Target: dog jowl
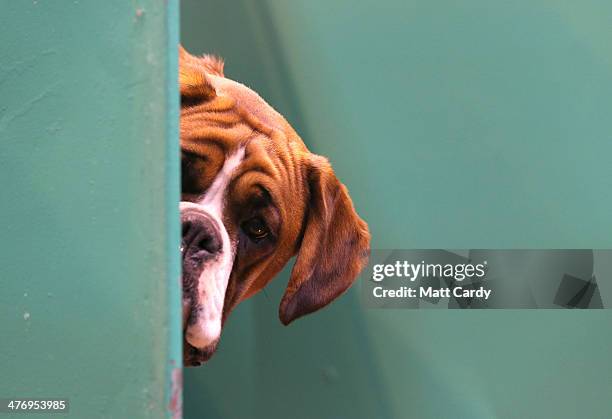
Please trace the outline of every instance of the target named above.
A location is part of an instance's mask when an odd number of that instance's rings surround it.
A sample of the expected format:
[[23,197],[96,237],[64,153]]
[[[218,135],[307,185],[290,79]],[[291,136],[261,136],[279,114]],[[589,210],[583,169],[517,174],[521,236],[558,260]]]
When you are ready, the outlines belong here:
[[180,48],[179,76],[181,99],[180,133],[182,168],[182,196],[180,206],[182,230],[184,362],[186,366],[199,365],[215,352],[226,317],[237,304],[262,289],[292,257],[296,256],[288,284],[280,303],[279,316],[282,323],[287,324],[330,303],[349,287],[367,262],[370,238],[367,225],[356,213],[346,188],[339,182],[326,159],[310,152],[286,120],[254,92],[245,86],[224,77],[222,61],[211,56],[195,57]]

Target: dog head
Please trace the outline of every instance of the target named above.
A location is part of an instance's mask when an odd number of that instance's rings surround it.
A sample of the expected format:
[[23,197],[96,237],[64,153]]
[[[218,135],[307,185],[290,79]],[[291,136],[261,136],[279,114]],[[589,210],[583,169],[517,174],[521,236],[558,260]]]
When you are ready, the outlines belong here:
[[180,130],[182,169],[182,199],[180,206],[182,229],[184,365],[199,365],[212,355],[219,340],[222,327],[230,311],[240,302],[261,290],[293,256],[297,257],[279,308],[280,322],[287,324],[330,303],[348,288],[367,262],[370,238],[366,224],[356,213],[346,188],[339,182],[326,159],[310,152],[286,120],[252,90],[223,76],[223,63],[211,56],[194,57],[180,47],[180,73],[181,113]]

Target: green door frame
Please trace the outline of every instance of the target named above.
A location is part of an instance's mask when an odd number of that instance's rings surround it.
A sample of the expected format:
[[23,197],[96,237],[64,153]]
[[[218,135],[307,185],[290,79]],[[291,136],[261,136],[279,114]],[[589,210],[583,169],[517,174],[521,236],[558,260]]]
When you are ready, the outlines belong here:
[[179,225],[178,202],[180,198],[178,122],[179,104],[177,84],[178,2],[108,0],[103,2],[2,2],[0,18],[0,178],[3,182],[0,209],[2,266],[0,270],[0,397],[39,398],[69,398],[69,411],[65,417],[83,418],[112,417],[181,418],[182,354],[181,350]]

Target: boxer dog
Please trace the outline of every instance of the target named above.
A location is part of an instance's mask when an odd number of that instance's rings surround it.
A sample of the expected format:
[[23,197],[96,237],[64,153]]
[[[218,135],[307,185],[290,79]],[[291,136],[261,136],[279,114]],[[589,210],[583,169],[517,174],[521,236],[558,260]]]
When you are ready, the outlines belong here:
[[224,77],[222,60],[211,56],[196,57],[179,47],[179,79],[181,99],[180,135],[182,166],[182,196],[180,206],[182,230],[182,258],[184,361],[185,366],[197,366],[208,360],[215,350],[226,318],[237,304],[261,290],[294,255],[296,259],[279,308],[280,321],[285,325],[330,303],[349,287],[367,262],[370,238],[367,225],[356,213],[346,187],[338,181],[327,159],[310,152],[286,120],[250,88]]

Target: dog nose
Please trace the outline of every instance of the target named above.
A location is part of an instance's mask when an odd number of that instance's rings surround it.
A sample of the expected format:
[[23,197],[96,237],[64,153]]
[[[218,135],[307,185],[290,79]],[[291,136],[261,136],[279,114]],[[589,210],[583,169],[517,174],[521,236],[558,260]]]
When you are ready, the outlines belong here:
[[214,256],[222,251],[222,238],[216,221],[205,213],[199,212],[191,211],[181,214],[182,228],[182,247],[183,255],[188,256],[193,256],[204,259]]

